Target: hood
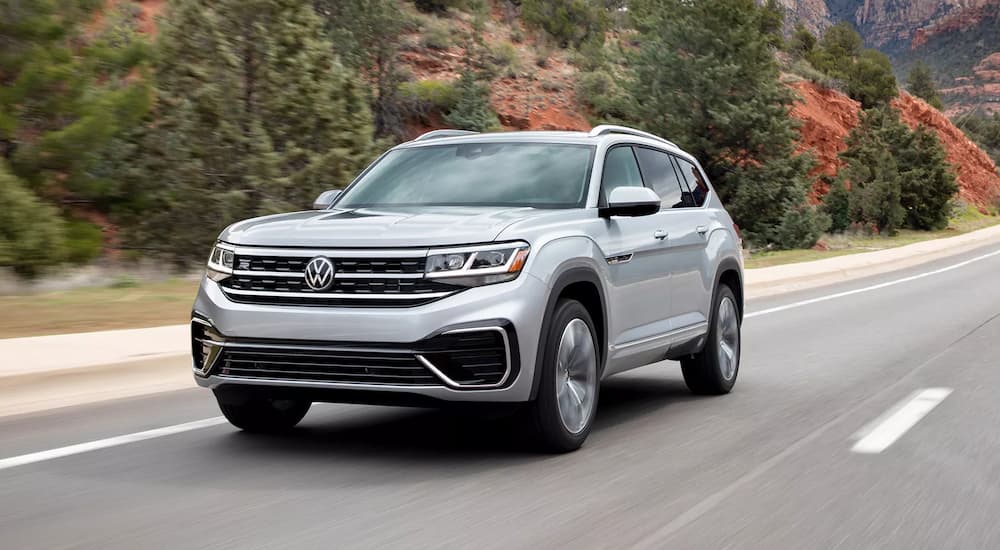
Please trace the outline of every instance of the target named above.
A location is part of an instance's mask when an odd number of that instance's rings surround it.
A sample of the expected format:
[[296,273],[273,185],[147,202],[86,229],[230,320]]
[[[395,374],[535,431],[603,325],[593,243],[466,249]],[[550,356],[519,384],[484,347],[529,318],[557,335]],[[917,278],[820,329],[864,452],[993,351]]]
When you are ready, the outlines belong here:
[[449,246],[493,241],[501,231],[509,225],[541,211],[530,208],[464,207],[420,207],[408,208],[306,211],[255,218],[233,224],[222,233],[220,239],[233,244],[264,246],[292,246],[329,248],[368,247],[404,247]]

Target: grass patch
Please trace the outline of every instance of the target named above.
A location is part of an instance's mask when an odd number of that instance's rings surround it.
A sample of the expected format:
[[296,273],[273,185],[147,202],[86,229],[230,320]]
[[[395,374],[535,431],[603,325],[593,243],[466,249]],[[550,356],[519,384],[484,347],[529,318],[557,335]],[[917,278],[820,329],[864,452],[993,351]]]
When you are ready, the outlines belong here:
[[162,282],[146,283],[115,281],[105,287],[86,288],[22,296],[0,296],[0,338],[18,337],[180,324],[187,323],[200,281],[176,279]]
[[952,219],[946,229],[933,231],[900,230],[898,234],[892,237],[874,236],[847,233],[824,236],[820,241],[827,246],[826,250],[807,249],[803,250],[782,250],[753,252],[747,256],[745,265],[748,269],[765,267],[817,260],[852,254],[888,249],[924,241],[955,236],[1000,224],[1000,217],[980,213],[972,206],[961,209]]

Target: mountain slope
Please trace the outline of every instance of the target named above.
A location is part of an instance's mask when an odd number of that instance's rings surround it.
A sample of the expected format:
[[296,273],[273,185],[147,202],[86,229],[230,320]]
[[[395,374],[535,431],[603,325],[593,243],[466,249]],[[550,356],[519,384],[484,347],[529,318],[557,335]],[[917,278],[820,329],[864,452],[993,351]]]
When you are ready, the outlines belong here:
[[903,77],[915,61],[924,60],[933,68],[951,115],[971,110],[1000,111],[1000,64],[992,56],[1000,52],[1000,0],[780,0],[788,13],[790,22],[801,22],[816,33],[843,20],[851,23],[860,33],[869,47],[875,47],[890,56],[898,76]]

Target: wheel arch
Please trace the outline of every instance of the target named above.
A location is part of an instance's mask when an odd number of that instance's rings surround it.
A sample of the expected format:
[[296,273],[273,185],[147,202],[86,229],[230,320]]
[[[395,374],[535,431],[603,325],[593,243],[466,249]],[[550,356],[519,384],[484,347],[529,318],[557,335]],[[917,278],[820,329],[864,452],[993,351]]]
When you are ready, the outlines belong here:
[[597,272],[588,267],[573,267],[563,272],[555,278],[546,301],[533,374],[530,400],[536,398],[543,366],[548,337],[554,312],[559,300],[566,298],[577,300],[588,310],[598,332],[597,336],[601,369],[603,370],[607,358],[608,346],[608,318],[607,297],[600,277]]
[[737,259],[730,257],[723,259],[720,263],[716,273],[712,294],[714,303],[714,296],[720,286],[724,284],[731,288],[737,299],[738,312],[739,312],[741,322],[744,315],[745,304],[742,269]]

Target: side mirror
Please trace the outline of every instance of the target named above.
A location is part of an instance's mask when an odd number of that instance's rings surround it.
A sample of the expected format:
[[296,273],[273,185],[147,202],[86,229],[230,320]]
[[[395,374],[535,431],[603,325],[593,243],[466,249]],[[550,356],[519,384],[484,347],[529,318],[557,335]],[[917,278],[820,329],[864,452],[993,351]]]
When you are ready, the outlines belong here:
[[608,205],[599,209],[599,213],[601,217],[624,216],[634,217],[654,214],[660,210],[661,201],[659,196],[651,189],[644,187],[619,187],[612,190],[608,199]]
[[331,205],[340,194],[342,190],[329,190],[322,193],[317,197],[312,205],[312,209],[317,210],[325,210]]

